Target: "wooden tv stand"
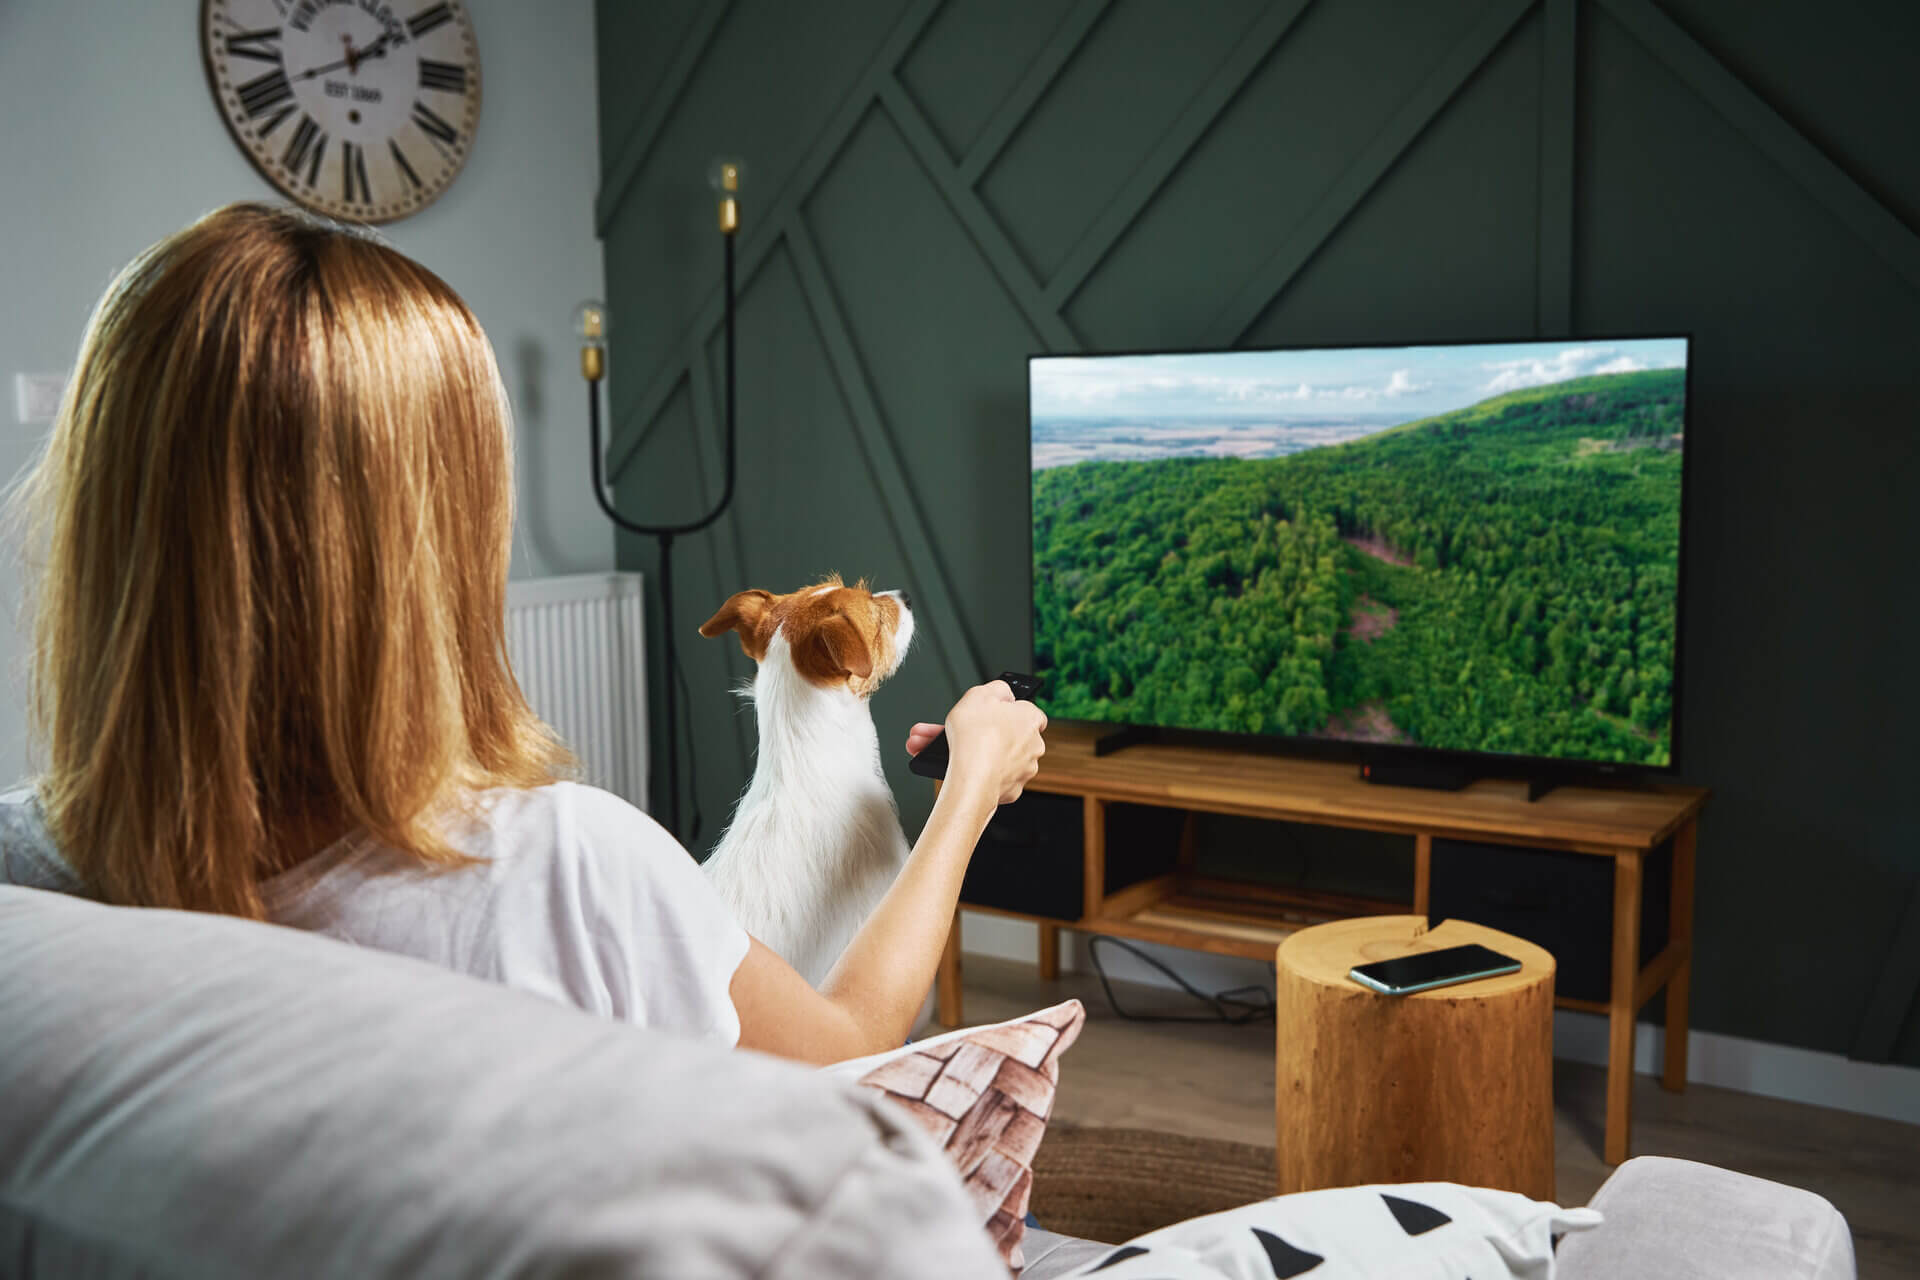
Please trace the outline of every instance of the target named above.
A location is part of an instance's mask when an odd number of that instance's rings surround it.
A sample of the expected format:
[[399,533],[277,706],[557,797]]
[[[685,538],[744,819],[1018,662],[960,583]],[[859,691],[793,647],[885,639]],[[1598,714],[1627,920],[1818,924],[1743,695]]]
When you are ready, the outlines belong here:
[[[1061,724],[1047,729],[1047,752],[1027,790],[1080,797],[1084,800],[1083,903],[1078,919],[1041,916],[964,903],[963,908],[1034,921],[1039,929],[1039,967],[1043,978],[1057,977],[1059,929],[1066,928],[1272,962],[1282,939],[1311,923],[1371,914],[1427,913],[1432,840],[1441,837],[1610,857],[1614,863],[1610,997],[1605,1002],[1557,997],[1556,1006],[1608,1015],[1610,1027],[1604,1158],[1616,1164],[1629,1156],[1635,1014],[1657,991],[1667,990],[1664,1086],[1678,1092],[1685,1084],[1696,825],[1708,791],[1672,784],[1633,790],[1561,787],[1530,803],[1524,781],[1485,779],[1453,793],[1376,785],[1360,780],[1356,765],[1206,747],[1146,743],[1102,758],[1093,754],[1099,726]],[[1314,893],[1197,875],[1193,815],[1202,812],[1412,835],[1414,871],[1412,903]],[[1106,893],[1107,807],[1113,801],[1186,810],[1188,816],[1173,872]],[[1639,964],[1643,859],[1673,837],[1669,942],[1644,966]],[[962,1023],[960,917],[957,911],[938,975],[938,1018],[947,1027]]]

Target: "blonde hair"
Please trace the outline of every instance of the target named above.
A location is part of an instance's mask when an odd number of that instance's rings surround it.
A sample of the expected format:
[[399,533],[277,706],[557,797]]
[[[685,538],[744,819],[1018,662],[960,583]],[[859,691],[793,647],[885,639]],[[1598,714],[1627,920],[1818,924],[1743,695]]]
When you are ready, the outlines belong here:
[[492,351],[471,310],[433,273],[368,236],[285,210],[245,204],[222,208],[154,246],[123,270],[95,310],[46,453],[21,494],[44,555],[35,589],[34,714],[47,762],[37,790],[54,839],[76,871],[105,901],[262,917],[261,881],[304,852],[304,836],[358,828],[427,865],[466,861],[446,840],[446,823],[481,788],[550,782],[570,759],[524,701],[504,651],[504,604],[512,519],[511,415]]

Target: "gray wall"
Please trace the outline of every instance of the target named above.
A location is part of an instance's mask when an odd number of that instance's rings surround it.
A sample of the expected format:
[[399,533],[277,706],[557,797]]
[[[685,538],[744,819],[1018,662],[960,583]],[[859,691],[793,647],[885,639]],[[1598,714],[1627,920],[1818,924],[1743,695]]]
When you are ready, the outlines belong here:
[[[89,311],[113,273],[139,250],[207,210],[238,199],[279,200],[231,141],[207,89],[197,37],[198,4],[76,5],[64,0],[4,0],[0,19],[0,307],[0,477],[12,476],[34,456],[46,428],[15,425],[13,373],[69,370]],[[479,43],[484,98],[474,148],[464,172],[436,205],[383,231],[390,241],[447,279],[471,304],[496,346],[518,418],[519,514],[513,573],[532,576],[612,568],[615,553],[607,525],[581,503],[589,450],[569,313],[580,299],[603,291],[602,257],[591,219],[598,169],[593,12],[586,0],[528,6],[503,0],[471,0]],[[22,690],[26,645],[13,623],[18,579],[12,554],[0,558],[7,622],[0,625],[0,780],[18,777],[27,766]]]
[[[982,674],[1025,661],[1025,363],[1030,352],[1690,331],[1695,337],[1684,663],[1685,777],[1715,789],[1700,848],[1694,1021],[1706,1030],[1920,1064],[1920,1019],[1908,1016],[1920,967],[1920,822],[1905,796],[1920,757],[1910,653],[1920,614],[1909,586],[1919,544],[1909,503],[1920,477],[1914,366],[1920,345],[1920,25],[1901,0],[1838,0],[1813,11],[1785,0],[1208,0],[838,0],[600,5],[602,176],[598,213],[616,315],[613,453],[628,510],[646,520],[686,518],[717,485],[718,248],[701,175],[714,153],[737,152],[751,165],[740,288],[742,474],[736,510],[715,532],[681,541],[675,561],[707,846],[750,768],[751,729],[725,690],[748,669],[732,645],[693,639],[692,628],[734,588],[791,588],[829,569],[912,587],[928,640],[874,705],[885,743]],[[909,829],[925,815],[929,791],[894,762]],[[653,568],[651,544],[628,540],[622,565]]]

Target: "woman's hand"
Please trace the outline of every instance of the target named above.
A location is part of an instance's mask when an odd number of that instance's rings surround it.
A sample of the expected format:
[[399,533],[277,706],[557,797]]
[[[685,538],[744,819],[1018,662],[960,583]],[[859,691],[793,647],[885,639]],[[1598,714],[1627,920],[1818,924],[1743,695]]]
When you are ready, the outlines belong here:
[[1035,704],[1016,701],[1006,682],[996,680],[968,691],[948,714],[945,725],[915,724],[907,739],[908,752],[916,754],[942,731],[950,737],[947,779],[904,867],[816,993],[785,961],[756,941],[734,975],[730,991],[740,1020],[740,1046],[816,1062],[838,1061],[898,1046],[908,1032],[934,975],[956,908],[968,862],[996,806],[1016,799],[1037,771],[1047,718]]
[[910,732],[906,749],[915,755],[943,730],[948,738],[949,755],[948,780],[967,786],[976,786],[1005,805],[1018,797],[1035,774],[1046,745],[1041,735],[1047,724],[1047,715],[1032,703],[1016,701],[1005,681],[995,680],[969,690],[948,714],[945,726],[917,723]]

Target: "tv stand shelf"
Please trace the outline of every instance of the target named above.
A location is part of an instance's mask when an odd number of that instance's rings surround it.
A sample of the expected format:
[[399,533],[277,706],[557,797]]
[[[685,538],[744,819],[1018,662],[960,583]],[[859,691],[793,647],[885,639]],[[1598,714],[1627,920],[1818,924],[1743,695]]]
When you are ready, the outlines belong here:
[[[1558,1006],[1607,1014],[1610,1027],[1605,1158],[1615,1164],[1628,1156],[1635,1014],[1656,992],[1667,990],[1664,1083],[1671,1090],[1684,1088],[1695,833],[1706,790],[1670,784],[1630,789],[1563,786],[1533,801],[1523,780],[1483,779],[1457,792],[1379,786],[1360,779],[1357,765],[1211,747],[1150,743],[1098,757],[1093,746],[1110,728],[1058,723],[1046,731],[1048,750],[1028,791],[1080,797],[1083,802],[1082,911],[1074,920],[962,903],[964,908],[1033,921],[1038,927],[1041,976],[1057,976],[1059,929],[1065,928],[1272,962],[1279,942],[1294,931],[1326,920],[1428,911],[1432,842],[1437,837],[1608,857],[1615,864],[1610,998],[1605,1002],[1558,998]],[[1413,889],[1411,903],[1293,890],[1198,875],[1194,814],[1210,813],[1402,834],[1413,838]],[[1116,802],[1182,810],[1188,815],[1171,872],[1106,892],[1107,807]],[[1659,954],[1639,964],[1642,861],[1670,837],[1673,846],[1669,941]],[[950,1027],[961,1024],[960,917],[956,912],[938,983],[939,1020]]]

